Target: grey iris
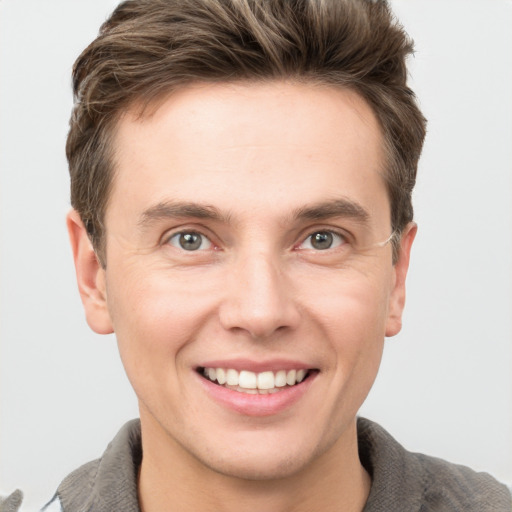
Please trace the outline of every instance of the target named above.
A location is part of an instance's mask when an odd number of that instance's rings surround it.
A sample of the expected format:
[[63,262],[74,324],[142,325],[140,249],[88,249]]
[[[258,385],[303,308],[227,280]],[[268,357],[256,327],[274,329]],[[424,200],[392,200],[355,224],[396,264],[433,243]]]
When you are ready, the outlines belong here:
[[197,233],[182,233],[179,238],[179,244],[184,250],[191,251],[198,249],[201,245],[202,241],[201,235]]
[[316,232],[311,237],[311,244],[315,249],[322,250],[328,249],[332,246],[333,242],[333,237],[332,233],[326,232]]

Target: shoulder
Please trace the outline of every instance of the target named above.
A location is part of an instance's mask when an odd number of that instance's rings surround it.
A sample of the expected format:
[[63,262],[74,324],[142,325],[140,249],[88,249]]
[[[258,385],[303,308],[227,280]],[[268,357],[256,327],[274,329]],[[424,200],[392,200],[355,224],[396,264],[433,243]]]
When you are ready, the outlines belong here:
[[421,469],[421,481],[424,488],[423,500],[433,507],[443,504],[450,505],[453,510],[464,510],[508,512],[512,510],[512,497],[508,488],[487,473],[477,472],[465,466],[453,464],[437,458],[415,453],[409,453],[410,458],[415,460],[417,467]]
[[[137,419],[126,423],[107,447],[101,458],[90,462],[80,467],[67,476],[58,487],[56,497],[62,505],[63,511],[82,510],[88,510],[98,512],[108,512],[114,510],[122,510],[126,512],[138,511],[137,486],[137,476],[142,456],[142,450],[140,436],[140,423]],[[42,512],[55,512],[52,508]]]
[[[87,463],[72,472],[62,481],[52,499],[39,512],[66,512],[79,511],[109,512],[120,510],[124,512],[140,512],[138,504],[137,491],[137,476],[142,457],[142,449],[140,435],[140,420],[133,420],[124,425],[99,459]],[[17,490],[5,496],[0,493],[0,512],[24,512],[22,507],[23,495],[21,491]]]
[[359,450],[362,463],[372,476],[372,487],[365,512],[376,512],[382,510],[434,512],[440,511],[512,512],[512,497],[509,489],[487,473],[478,473],[464,466],[449,463],[441,459],[407,451],[389,434],[380,426],[361,417],[358,422]]

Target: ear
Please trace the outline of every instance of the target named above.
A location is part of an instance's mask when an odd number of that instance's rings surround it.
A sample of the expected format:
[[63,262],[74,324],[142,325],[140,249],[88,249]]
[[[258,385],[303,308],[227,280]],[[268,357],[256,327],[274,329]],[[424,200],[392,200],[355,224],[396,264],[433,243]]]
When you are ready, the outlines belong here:
[[394,266],[394,284],[390,295],[388,316],[385,335],[388,337],[394,336],[400,332],[402,325],[402,315],[405,304],[406,292],[406,278],[409,266],[411,248],[417,232],[417,225],[411,221],[406,227],[402,234],[400,244],[398,259]]
[[112,323],[107,305],[106,282],[105,271],[98,259],[84,225],[77,211],[73,209],[67,215],[67,225],[74,261],[78,287],[86,315],[87,324],[98,334],[109,334],[113,332]]

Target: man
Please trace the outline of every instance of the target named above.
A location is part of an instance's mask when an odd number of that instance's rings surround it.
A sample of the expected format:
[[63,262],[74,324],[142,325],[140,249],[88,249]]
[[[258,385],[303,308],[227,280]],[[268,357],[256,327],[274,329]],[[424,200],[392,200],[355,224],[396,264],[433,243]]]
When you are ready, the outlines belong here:
[[511,510],[510,493],[490,477],[434,459],[407,453],[379,426],[355,417],[376,376],[385,336],[394,336],[400,329],[410,251],[416,232],[410,199],[424,135],[424,120],[407,85],[404,60],[413,48],[382,2],[191,1],[163,2],[149,0],[123,3],[105,24],[100,35],[78,59],[74,74],[76,101],[67,147],[72,183],[72,211],[67,218],[79,286],[89,325],[98,333],[115,332],[124,366],[139,400],[141,422],[126,425],[100,459],[77,470],[63,481],[47,510],[240,510]]

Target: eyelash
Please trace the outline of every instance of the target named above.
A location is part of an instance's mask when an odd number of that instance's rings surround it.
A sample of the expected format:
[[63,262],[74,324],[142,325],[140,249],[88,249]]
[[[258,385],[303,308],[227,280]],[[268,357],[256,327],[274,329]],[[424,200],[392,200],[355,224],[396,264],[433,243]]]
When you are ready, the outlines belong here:
[[297,248],[304,244],[309,240],[310,240],[309,244],[312,245],[312,238],[313,236],[322,234],[323,235],[327,234],[331,236],[333,244],[336,244],[335,238],[339,239],[339,241],[335,247],[330,247],[323,249],[319,249],[314,247],[310,247],[304,250],[311,250],[316,252],[320,252],[327,251],[333,249],[333,250],[342,245],[348,244],[348,239],[347,235],[343,233],[336,230],[330,229],[318,229],[312,232],[311,232],[298,244],[293,247]]
[[[164,242],[165,244],[169,244],[176,248],[176,249],[180,249],[186,252],[199,252],[195,250],[189,250],[174,244],[171,242],[174,238],[178,240],[177,244],[179,244],[179,237],[190,235],[195,235],[201,237],[202,239],[199,247],[201,247],[207,240],[211,246],[215,247],[215,245],[210,239],[210,238],[199,231],[195,230],[184,230],[177,232],[165,237]],[[206,250],[205,248],[201,250]]]
[[[349,243],[349,238],[346,233],[330,228],[328,229],[317,229],[313,231],[310,231],[308,235],[301,239],[299,243],[294,245],[293,248],[299,250],[305,250],[317,252],[322,252],[330,250]],[[201,252],[210,249],[216,250],[218,248],[210,238],[210,237],[200,232],[199,230],[189,229],[173,233],[165,237],[162,244],[169,244],[179,250],[183,250],[185,252]],[[310,247],[300,249],[307,241],[312,239],[314,235],[327,234],[331,236],[332,243],[337,244],[335,247],[328,247],[324,249],[314,248],[310,240]],[[181,246],[179,237],[184,236],[185,235],[195,235],[201,237],[200,245],[196,249],[188,250]],[[201,249],[201,247],[207,240],[209,243],[209,247]],[[177,240],[176,244],[171,242],[173,239]],[[337,238],[339,242],[335,242]]]

